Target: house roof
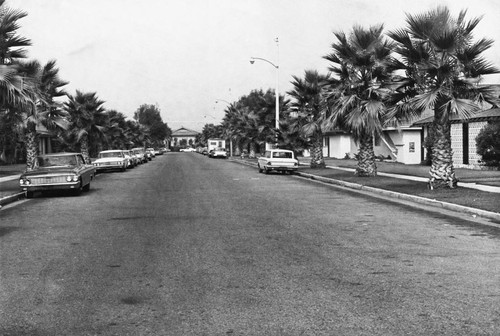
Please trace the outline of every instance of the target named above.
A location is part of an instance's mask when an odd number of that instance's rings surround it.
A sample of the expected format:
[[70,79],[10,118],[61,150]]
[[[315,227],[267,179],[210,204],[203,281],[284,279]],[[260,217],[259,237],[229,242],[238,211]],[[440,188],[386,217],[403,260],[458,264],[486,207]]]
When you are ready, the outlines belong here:
[[195,136],[199,134],[199,132],[185,128],[186,127],[182,127],[172,132],[172,137],[193,136]]
[[[476,122],[479,121],[500,120],[500,108],[495,108],[476,112],[471,115],[470,118],[464,118],[458,115],[453,115],[449,118],[451,123]],[[421,119],[412,124],[412,126],[424,126],[429,124],[433,122],[435,116],[431,116],[426,118]]]

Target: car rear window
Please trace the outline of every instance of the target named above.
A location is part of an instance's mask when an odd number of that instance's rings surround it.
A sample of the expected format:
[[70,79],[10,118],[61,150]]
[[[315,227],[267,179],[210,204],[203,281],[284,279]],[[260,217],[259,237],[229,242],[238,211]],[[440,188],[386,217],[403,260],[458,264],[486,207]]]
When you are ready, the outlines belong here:
[[290,152],[274,152],[273,154],[273,158],[291,158],[289,159],[293,158],[293,154]]

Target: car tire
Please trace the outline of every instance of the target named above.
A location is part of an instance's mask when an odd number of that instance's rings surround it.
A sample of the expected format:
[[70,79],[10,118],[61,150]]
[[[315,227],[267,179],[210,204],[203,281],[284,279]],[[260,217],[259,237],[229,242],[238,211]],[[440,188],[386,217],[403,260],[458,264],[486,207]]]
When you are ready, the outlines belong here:
[[90,189],[91,182],[90,184],[90,182],[82,188],[83,191],[88,192]]
[[258,165],[258,169],[259,173],[263,173],[263,169],[259,166],[261,165]]
[[79,187],[73,190],[73,195],[75,196],[79,196],[81,193],[83,189],[81,182],[79,186]]
[[269,170],[265,167],[264,168],[264,174],[267,174],[265,175],[269,174]]

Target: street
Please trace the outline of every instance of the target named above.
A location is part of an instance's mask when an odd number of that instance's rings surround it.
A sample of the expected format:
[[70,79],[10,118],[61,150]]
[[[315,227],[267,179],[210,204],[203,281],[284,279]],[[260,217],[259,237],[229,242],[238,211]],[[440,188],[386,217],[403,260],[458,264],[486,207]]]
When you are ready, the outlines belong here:
[[35,335],[295,335],[500,335],[500,232],[495,228],[485,229],[464,220],[389,202],[319,184],[290,175],[258,174],[257,169],[220,159],[211,159],[196,153],[167,153],[129,171],[99,174],[88,191],[77,197],[58,194],[39,196],[0,210],[0,336]]

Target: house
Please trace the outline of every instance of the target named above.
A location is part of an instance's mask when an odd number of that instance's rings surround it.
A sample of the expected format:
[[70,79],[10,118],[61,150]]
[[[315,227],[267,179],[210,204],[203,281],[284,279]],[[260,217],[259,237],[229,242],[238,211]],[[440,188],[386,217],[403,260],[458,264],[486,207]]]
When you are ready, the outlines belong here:
[[[377,157],[381,157],[406,164],[420,164],[423,159],[422,146],[422,127],[408,124],[400,127],[388,127],[384,129],[382,134],[374,138],[374,152]],[[347,132],[339,130],[333,130],[324,134],[324,142],[323,153],[324,157],[335,158],[352,158],[358,151],[358,146],[351,135]]]
[[[451,145],[453,152],[453,162],[455,167],[468,167],[478,165],[481,158],[476,152],[476,142],[475,140],[482,128],[490,122],[500,121],[500,108],[493,108],[491,109],[479,111],[471,115],[469,119],[464,119],[457,115],[450,117],[451,129]],[[429,129],[435,117],[432,116],[415,122],[412,126],[420,127],[423,128],[421,142],[429,133]]]
[[194,146],[196,137],[200,134],[199,132],[185,128],[186,127],[182,127],[178,129],[174,131],[173,130],[171,137],[172,141],[171,145],[174,147],[183,147]]
[[38,152],[41,156],[41,154],[46,154],[51,153],[53,152],[52,145],[52,141],[54,137],[54,136],[46,127],[39,123],[38,123],[36,127],[37,135],[39,139],[39,145]]

